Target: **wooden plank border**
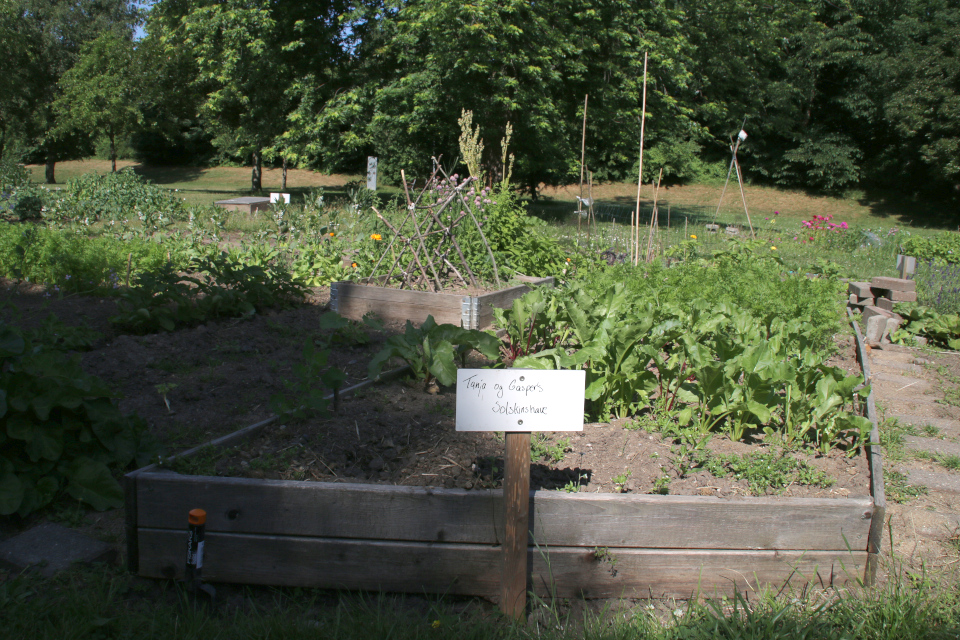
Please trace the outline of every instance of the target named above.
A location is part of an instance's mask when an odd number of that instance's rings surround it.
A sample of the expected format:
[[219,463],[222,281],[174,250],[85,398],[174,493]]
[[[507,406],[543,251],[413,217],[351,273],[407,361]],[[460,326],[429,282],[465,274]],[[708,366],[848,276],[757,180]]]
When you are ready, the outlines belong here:
[[409,321],[421,324],[431,314],[437,322],[460,325],[469,329],[485,329],[492,325],[494,307],[504,308],[526,293],[534,286],[553,286],[555,278],[523,278],[525,283],[499,291],[476,296],[469,296],[453,293],[439,293],[365,285],[349,282],[336,282],[331,284],[331,308],[344,317],[359,320],[365,314],[372,311],[385,320],[399,322]]
[[[138,513],[136,527],[153,529],[176,528],[191,508],[207,510],[207,531],[224,533],[499,545],[504,540],[502,490],[471,490],[385,485],[273,480],[155,473],[140,474],[137,489]],[[626,548],[848,551],[867,548],[874,503],[869,499],[776,498],[724,499],[714,497],[631,494],[570,494],[554,491],[530,491],[530,539],[540,545]]]
[[[868,448],[868,457],[871,479],[871,493],[874,503],[874,511],[868,541],[868,560],[863,582],[868,586],[875,584],[882,546],[883,529],[885,524],[886,503],[878,419],[872,386],[866,402],[866,417],[871,421],[872,426]],[[865,384],[872,384],[869,359],[861,330],[852,310],[848,307],[847,312],[854,331],[857,348],[857,355],[860,362]]]
[[[311,538],[288,536],[261,536],[207,532],[203,576],[210,581],[329,588],[479,596],[495,599],[499,596],[501,551],[499,546],[440,543]],[[625,549],[609,550],[586,547],[540,547],[529,547],[527,587],[542,596],[597,598],[695,597],[699,595],[749,595],[770,584],[794,588],[810,584],[821,587],[842,585],[860,579],[866,560],[866,552]],[[141,576],[172,579],[183,578],[183,531],[142,529],[142,546],[153,551],[141,564]]]

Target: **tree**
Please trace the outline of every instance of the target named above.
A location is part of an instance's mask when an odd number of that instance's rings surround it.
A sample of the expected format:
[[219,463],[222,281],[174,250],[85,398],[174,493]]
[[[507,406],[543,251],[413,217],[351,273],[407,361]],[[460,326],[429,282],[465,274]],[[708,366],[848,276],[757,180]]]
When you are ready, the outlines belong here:
[[132,38],[133,28],[141,18],[136,6],[126,0],[8,0],[12,15],[30,42],[27,81],[21,88],[26,101],[25,107],[20,111],[16,126],[31,155],[46,162],[46,182],[55,183],[54,167],[57,160],[79,153],[83,141],[82,137],[63,135],[57,125],[53,104],[58,95],[60,78],[75,62],[84,43],[90,42],[107,30]]
[[323,68],[337,55],[339,24],[337,19],[343,3],[336,0],[309,4],[291,0],[268,1],[225,0],[219,3],[209,0],[163,0],[151,10],[151,20],[156,19],[155,32],[168,51],[187,47],[196,62],[196,85],[204,95],[200,108],[206,127],[214,136],[213,143],[224,153],[253,158],[251,186],[254,191],[261,189],[261,162],[263,149],[283,147],[277,141],[286,130],[288,114],[295,105],[296,97],[290,90],[297,78],[311,74],[322,75]]
[[84,45],[76,65],[65,73],[60,82],[61,94],[53,104],[58,121],[55,133],[67,133],[79,131],[92,136],[99,134],[105,135],[109,140],[112,171],[116,173],[116,138],[130,135],[141,120],[137,97],[138,92],[144,81],[138,72],[136,53],[132,42],[112,32],[106,32],[90,43]]
[[665,148],[698,140],[702,133],[682,101],[687,94],[691,50],[680,31],[677,13],[658,2],[637,3],[624,0],[547,1],[533,4],[519,0],[482,0],[466,3],[449,0],[415,1],[390,3],[371,2],[348,16],[349,28],[362,34],[350,49],[351,55],[334,93],[315,94],[307,87],[295,116],[305,151],[330,170],[359,166],[364,155],[379,155],[383,175],[396,180],[402,168],[411,176],[429,171],[430,157],[442,154],[449,164],[457,157],[458,119],[462,110],[472,111],[486,148],[485,171],[492,179],[499,168],[498,143],[510,121],[517,162],[514,176],[534,194],[541,183],[557,184],[579,174],[580,127],[584,94],[590,93],[588,164],[603,178],[622,178],[632,171],[638,156],[644,52],[649,50],[655,71],[651,78],[648,106],[657,116],[648,122],[648,133]]

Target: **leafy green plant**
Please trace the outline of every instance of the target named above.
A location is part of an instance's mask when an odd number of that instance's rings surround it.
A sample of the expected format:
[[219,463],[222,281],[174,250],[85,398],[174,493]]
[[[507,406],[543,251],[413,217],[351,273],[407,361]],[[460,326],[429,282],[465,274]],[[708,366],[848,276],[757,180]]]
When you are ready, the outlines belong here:
[[271,409],[280,416],[281,420],[300,419],[310,416],[325,415],[329,403],[326,397],[325,389],[338,390],[346,379],[345,373],[338,368],[327,366],[330,352],[326,349],[317,349],[311,339],[304,343],[302,351],[302,362],[296,363],[293,368],[294,379],[284,381],[288,393],[271,395],[270,403]]
[[896,342],[903,342],[913,335],[925,336],[939,346],[955,350],[960,350],[960,315],[954,314],[941,314],[931,308],[912,303],[901,303],[897,309],[898,313],[903,316],[906,322],[892,334],[891,339]]
[[960,262],[960,235],[948,232],[942,232],[931,236],[911,236],[902,243],[901,252],[905,255],[914,257],[923,262],[934,262],[940,264],[950,264]]
[[404,334],[389,338],[384,349],[377,353],[369,363],[368,372],[371,379],[378,377],[383,367],[392,357],[399,357],[410,365],[413,375],[424,383],[426,389],[435,378],[440,385],[451,386],[456,382],[457,360],[462,360],[470,350],[476,350],[488,358],[495,358],[499,353],[500,342],[493,335],[477,330],[466,330],[451,324],[439,324],[429,315],[420,327],[416,327],[408,320]]
[[781,451],[780,455],[769,453],[754,453],[741,456],[737,454],[710,456],[704,464],[704,468],[717,478],[731,475],[738,480],[742,479],[747,481],[751,492],[761,495],[770,492],[779,493],[792,484],[817,486],[825,488],[833,485],[836,480],[802,460]]
[[553,463],[558,463],[562,461],[570,446],[570,442],[569,438],[562,438],[555,443],[551,444],[547,435],[543,433],[535,433],[531,439],[531,458],[534,460],[546,459]]
[[193,263],[194,276],[182,274],[165,264],[154,272],[141,273],[134,287],[120,291],[119,314],[110,320],[128,331],[147,333],[160,330],[171,331],[182,325],[193,325],[221,317],[248,316],[266,308],[288,306],[303,295],[302,288],[291,281],[285,271],[278,269],[266,270],[259,266],[245,265],[230,261],[225,254],[199,259]]
[[69,181],[65,188],[57,194],[44,214],[45,218],[57,223],[75,222],[87,226],[103,221],[121,222],[133,218],[139,219],[141,232],[151,235],[165,229],[175,222],[186,219],[187,213],[182,201],[170,191],[146,181],[131,169],[125,169],[117,172],[106,174],[88,173]]
[[134,416],[124,416],[112,401],[110,392],[101,381],[85,373],[78,358],[34,344],[12,326],[0,322],[0,515],[18,514],[24,516],[49,504],[63,491],[99,510],[122,506],[123,492],[113,473],[135,462],[143,464],[152,453],[143,422]]
[[168,261],[167,251],[158,244],[134,238],[124,241],[105,236],[90,238],[63,230],[37,226],[5,225],[0,228],[0,275],[7,277],[58,286],[63,291],[91,293],[115,291],[121,287],[129,260],[133,277],[142,272],[155,270]]
[[655,479],[651,493],[658,495],[669,495],[669,486],[671,482],[670,475],[664,474]]
[[615,492],[620,493],[625,492],[625,486],[628,480],[632,476],[632,471],[628,470],[621,473],[614,477],[613,481]]

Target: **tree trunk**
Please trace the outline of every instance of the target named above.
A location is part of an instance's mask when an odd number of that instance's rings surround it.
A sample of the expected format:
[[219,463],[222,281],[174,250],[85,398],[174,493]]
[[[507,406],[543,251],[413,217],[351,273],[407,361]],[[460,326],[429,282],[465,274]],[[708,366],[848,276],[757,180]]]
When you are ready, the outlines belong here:
[[281,191],[286,191],[287,185],[287,175],[288,163],[285,157],[282,160],[282,178]]
[[115,134],[111,131],[109,135],[110,141],[110,154],[112,166],[112,173],[116,173],[117,169],[116,162],[117,158],[115,144]]
[[251,177],[251,190],[258,193],[262,188],[262,171],[260,150],[258,147],[252,154],[252,159],[253,165]]
[[45,180],[46,184],[56,184],[55,175],[55,167],[56,159],[52,153],[48,152],[45,165]]

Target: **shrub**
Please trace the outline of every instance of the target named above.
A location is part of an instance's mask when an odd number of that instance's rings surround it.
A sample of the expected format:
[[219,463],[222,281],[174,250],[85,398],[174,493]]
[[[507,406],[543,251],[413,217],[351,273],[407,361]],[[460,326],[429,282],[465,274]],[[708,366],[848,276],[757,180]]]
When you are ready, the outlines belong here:
[[113,474],[134,462],[145,463],[152,450],[144,436],[145,424],[136,417],[123,415],[112,401],[110,393],[100,380],[84,373],[78,355],[71,356],[33,343],[16,328],[0,321],[0,515],[18,514],[24,516],[50,503],[63,491],[99,510],[122,506],[123,491]]
[[960,263],[960,234],[948,232],[944,232],[931,236],[911,236],[902,243],[902,254],[914,257],[923,262],[933,262],[939,264],[947,264]]
[[45,213],[46,217],[56,222],[77,221],[88,225],[100,221],[122,221],[135,216],[140,220],[146,230],[156,231],[178,220],[185,220],[187,213],[182,201],[168,190],[148,182],[129,168],[117,172],[104,175],[89,173],[69,181],[66,187],[50,205]]

